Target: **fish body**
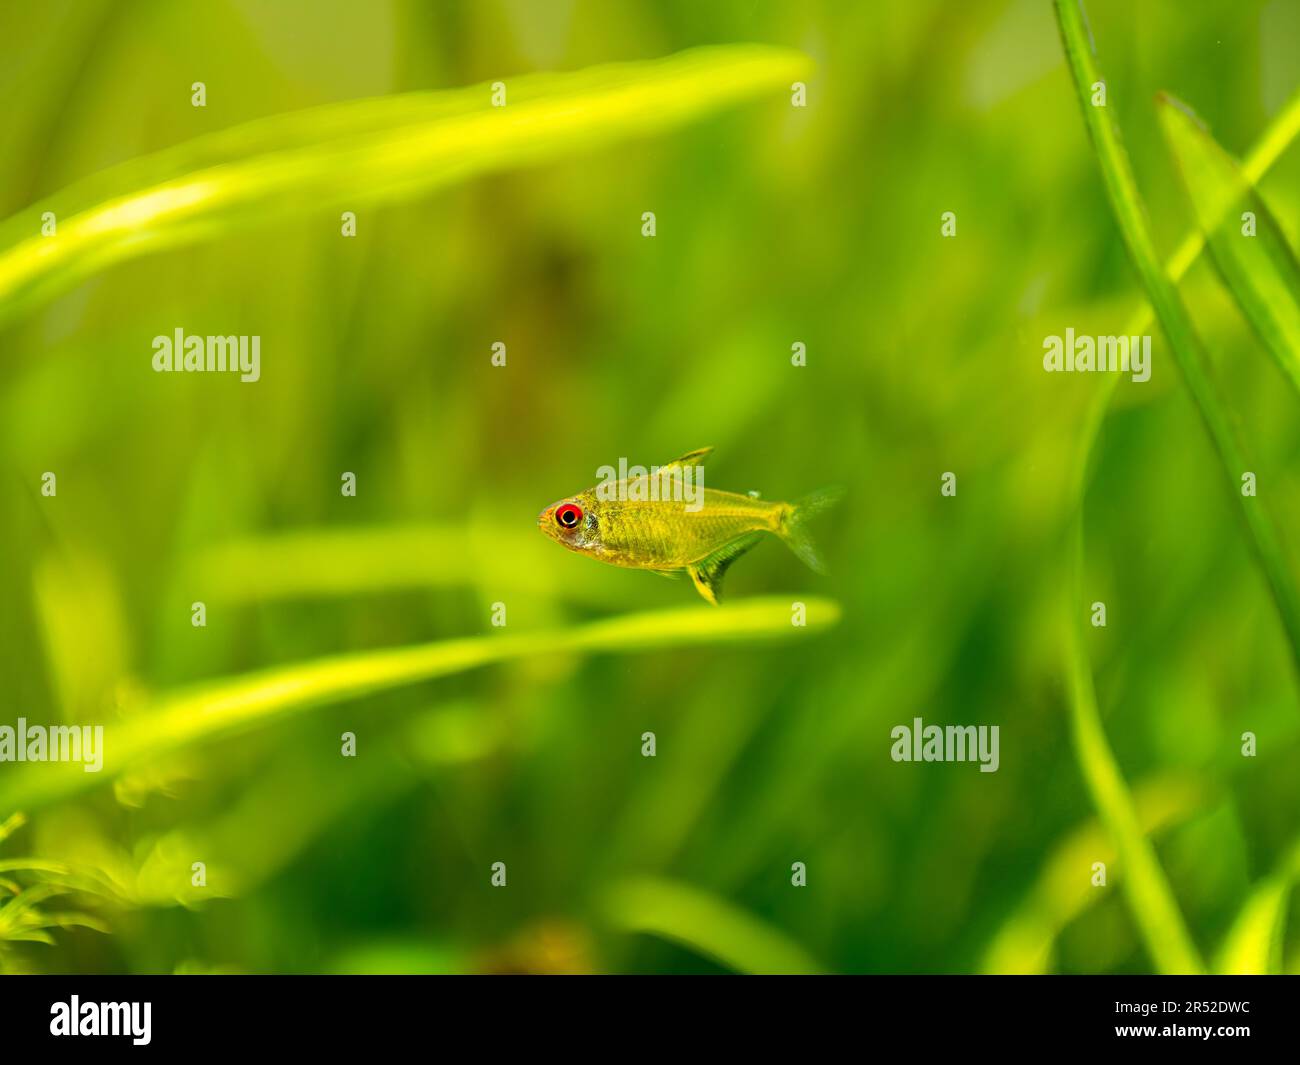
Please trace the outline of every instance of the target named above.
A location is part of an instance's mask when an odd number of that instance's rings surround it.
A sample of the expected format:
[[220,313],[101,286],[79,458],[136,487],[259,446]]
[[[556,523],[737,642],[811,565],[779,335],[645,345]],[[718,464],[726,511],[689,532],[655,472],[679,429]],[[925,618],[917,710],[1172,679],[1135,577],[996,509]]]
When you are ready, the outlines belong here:
[[839,494],[831,489],[798,504],[763,500],[753,496],[703,487],[698,478],[692,486],[689,469],[701,467],[712,449],[701,449],[647,474],[605,483],[558,501],[543,510],[537,520],[542,532],[568,549],[613,565],[671,574],[686,571],[705,600],[717,604],[721,581],[727,567],[768,533],[783,539],[804,562],[820,572],[823,568],[803,528],[804,520],[836,500]]

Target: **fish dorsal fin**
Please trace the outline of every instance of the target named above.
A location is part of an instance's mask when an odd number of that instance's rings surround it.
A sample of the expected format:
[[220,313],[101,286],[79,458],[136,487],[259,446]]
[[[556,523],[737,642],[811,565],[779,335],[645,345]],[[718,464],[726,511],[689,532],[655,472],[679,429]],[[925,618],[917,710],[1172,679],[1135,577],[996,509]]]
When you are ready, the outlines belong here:
[[692,451],[659,468],[662,469],[682,469],[689,466],[702,466],[714,449],[710,446]]
[[721,595],[721,583],[726,571],[734,561],[753,547],[761,537],[761,533],[751,533],[730,542],[706,558],[688,566],[687,570],[700,594],[713,605],[718,605]]

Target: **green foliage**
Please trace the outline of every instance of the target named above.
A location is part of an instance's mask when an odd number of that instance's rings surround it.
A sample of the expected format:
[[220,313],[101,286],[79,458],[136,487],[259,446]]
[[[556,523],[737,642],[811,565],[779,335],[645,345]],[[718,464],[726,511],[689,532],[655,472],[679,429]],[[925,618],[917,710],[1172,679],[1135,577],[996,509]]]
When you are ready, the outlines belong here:
[[[645,4],[365,4],[209,4],[178,0],[141,15],[115,5],[9,5],[1,10],[0,252],[0,721],[105,725],[105,769],[0,763],[0,813],[32,816],[0,858],[1,959],[14,972],[1111,971],[1296,968],[1300,931],[1291,910],[1300,736],[1291,640],[1300,419],[1276,369],[1292,359],[1286,239],[1300,220],[1294,35],[1265,0],[1225,7],[1092,1],[1091,32],[1105,59],[1109,102],[1078,120],[1077,83],[1100,68],[1075,20],[1070,67],[1048,4]],[[707,609],[688,586],[574,557],[537,534],[536,513],[621,457],[648,464],[709,440],[711,486],[792,501],[829,482],[849,490],[815,530],[830,576],[812,573],[776,544],[730,570],[725,607]],[[1152,381],[1042,373],[1045,334],[1149,332],[1159,320]],[[150,339],[175,330],[263,338],[261,381],[151,372]],[[889,730],[918,716],[927,722],[1002,726],[1001,768],[893,763]],[[1250,248],[1212,221],[1218,195],[1268,205]],[[1164,88],[1196,104],[1228,151],[1155,95]],[[1240,440],[1260,483],[1258,500],[1239,500]],[[1108,628],[1080,628],[1093,599],[1109,603]],[[341,235],[339,212],[357,212],[357,236]],[[488,882],[495,861],[509,864],[509,887]]]
[[806,601],[806,624],[792,625],[789,600],[755,598],[716,609],[692,607],[617,617],[560,630],[468,638],[414,647],[356,653],[264,671],[250,676],[206,683],[158,699],[153,706],[132,708],[129,719],[108,736],[115,756],[106,770],[88,775],[79,763],[41,763],[7,777],[0,787],[0,808],[35,808],[139,768],[142,763],[233,733],[261,727],[282,716],[343,700],[368,696],[398,686],[436,679],[487,665],[525,658],[654,650],[801,637],[836,624],[840,611],[834,602],[818,599]]
[[617,883],[605,894],[604,907],[609,922],[622,932],[651,934],[673,941],[740,973],[805,975],[821,973],[822,969],[804,950],[777,931],[719,899],[685,885],[657,879],[643,878]]
[[1141,279],[1186,384],[1204,420],[1218,452],[1228,488],[1239,502],[1261,566],[1270,584],[1296,663],[1300,667],[1300,599],[1291,570],[1283,555],[1276,527],[1257,496],[1247,496],[1240,491],[1240,472],[1250,469],[1218,384],[1213,379],[1208,357],[1177,291],[1160,264],[1145,218],[1146,213],[1111,110],[1089,104],[1090,87],[1101,80],[1082,18],[1081,0],[1056,0],[1066,51],[1070,59],[1086,122],[1106,184],[1109,199],[1131,260]]
[[1300,265],[1277,220],[1237,164],[1215,141],[1188,106],[1166,95],[1161,101],[1160,114],[1171,148],[1178,160],[1190,196],[1216,266],[1248,321],[1293,386],[1300,391]]
[[[55,930],[80,928],[107,933],[110,927],[100,918],[84,911],[50,909],[47,903],[70,896],[82,898],[111,898],[111,890],[102,882],[59,863],[27,858],[0,859],[0,972],[23,971],[22,960],[14,953],[13,944],[38,943],[53,947]],[[24,825],[26,820],[22,814],[14,814],[0,824],[0,843]]]
[[[1051,972],[1055,945],[1059,936],[1089,908],[1106,898],[1104,889],[1079,873],[1099,862],[1108,868],[1108,885],[1112,878],[1125,876],[1126,864],[1112,841],[1120,837],[1092,819],[1064,838],[1046,861],[1036,883],[989,943],[980,971],[993,974],[1034,974]],[[1134,789],[1133,802],[1142,835],[1151,835],[1191,816],[1204,800],[1203,790],[1194,779],[1172,777],[1151,781]]]
[[[663,131],[719,107],[780,88],[808,72],[808,61],[796,52],[760,47],[723,47],[696,50],[653,63],[611,65],[571,74],[532,75],[510,80],[504,106],[492,106],[492,86],[378,98],[281,115],[217,134],[124,165],[45,199],[0,226],[0,319],[126,258],[228,233],[294,213],[363,206],[403,198],[488,171],[541,162],[614,140]],[[58,220],[54,235],[40,235],[41,219],[48,211]]]
[[[1271,585],[1296,662],[1300,662],[1300,601],[1274,525],[1254,497],[1238,491],[1240,471],[1247,469],[1221,389],[1213,380],[1206,353],[1175,286],[1200,247],[1186,242],[1168,271],[1158,261],[1142,201],[1111,110],[1090,100],[1094,86],[1102,82],[1081,0],[1057,0],[1056,11],[1079,99],[1120,231],[1187,385],[1213,438],[1234,496],[1240,500],[1260,563]],[[1074,740],[1083,774],[1127,873],[1125,891],[1154,962],[1163,972],[1203,972],[1202,962],[1143,827],[1103,730],[1085,643],[1082,573],[1084,562],[1082,513],[1088,460],[1111,390],[1105,389],[1094,406],[1076,474],[1077,497],[1066,602],[1067,659]],[[1294,315],[1294,258],[1271,217],[1252,192],[1245,177],[1181,106],[1162,96],[1162,120],[1189,184],[1205,238],[1227,283],[1284,371],[1295,378],[1290,320]],[[1261,935],[1279,935],[1286,895],[1269,882],[1248,900],[1223,951],[1224,965],[1249,968],[1252,949],[1256,965],[1264,962],[1257,943]],[[1239,250],[1228,234],[1243,203],[1258,208],[1266,235],[1256,254]],[[1281,126],[1287,139],[1264,142],[1274,155],[1294,136],[1294,102]],[[1280,937],[1271,949],[1275,968],[1280,955]]]

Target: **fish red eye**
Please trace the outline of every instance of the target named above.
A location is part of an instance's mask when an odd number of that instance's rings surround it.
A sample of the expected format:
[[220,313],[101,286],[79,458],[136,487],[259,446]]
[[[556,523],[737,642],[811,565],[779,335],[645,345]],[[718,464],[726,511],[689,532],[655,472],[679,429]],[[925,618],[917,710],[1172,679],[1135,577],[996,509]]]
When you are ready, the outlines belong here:
[[577,526],[584,516],[581,508],[574,504],[569,503],[561,506],[555,512],[556,521],[564,528],[571,529]]

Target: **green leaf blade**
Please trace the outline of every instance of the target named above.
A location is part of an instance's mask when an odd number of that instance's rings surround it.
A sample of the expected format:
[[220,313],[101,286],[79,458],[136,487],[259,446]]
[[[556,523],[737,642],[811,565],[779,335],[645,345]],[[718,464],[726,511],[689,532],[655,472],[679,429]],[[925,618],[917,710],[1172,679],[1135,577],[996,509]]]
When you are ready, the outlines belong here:
[[[1219,145],[1189,107],[1169,95],[1161,95],[1159,111],[1166,138],[1175,157],[1217,269],[1241,311],[1293,386],[1300,392],[1300,264],[1277,221],[1235,159]],[[1245,233],[1244,213],[1254,215],[1254,234]]]
[[[1100,819],[1110,833],[1124,869],[1122,888],[1144,943],[1156,967],[1163,973],[1203,973],[1205,967],[1152,845],[1145,834],[1133,799],[1104,731],[1086,650],[1079,596],[1066,600],[1066,674],[1069,681],[1071,721],[1076,757]],[[1092,85],[1102,81],[1079,0],[1056,0],[1057,18],[1074,85],[1114,215],[1130,257],[1151,302],[1190,392],[1195,398],[1231,481],[1242,466],[1229,418],[1208,375],[1207,363],[1190,319],[1157,254],[1131,165],[1109,107],[1091,105]],[[1248,508],[1246,516],[1263,564],[1273,584],[1299,662],[1300,658],[1300,606],[1270,525],[1259,510]],[[1069,588],[1080,588],[1083,555],[1081,526],[1075,524]]]
[[1225,936],[1216,957],[1215,972],[1248,975],[1277,974],[1282,973],[1286,925],[1290,895],[1300,877],[1300,843],[1295,843],[1284,857],[1278,868],[1254,887]]
[[1292,884],[1280,877],[1272,877],[1260,884],[1247,899],[1224,940],[1216,960],[1215,971],[1227,975],[1261,975],[1281,972],[1284,931],[1288,899]]
[[[483,173],[545,162],[604,144],[660,133],[722,108],[783,89],[809,74],[811,62],[799,52],[761,45],[728,45],[693,49],[657,61],[608,65],[571,73],[525,75],[505,81],[505,106],[493,106],[491,85],[357,101],[274,116],[134,160],[55,194],[0,225],[0,322],[33,306],[114,263],[282,218],[401,199]],[[57,219],[54,235],[42,235],[42,216],[48,211]]]
[[42,763],[7,775],[0,784],[0,810],[31,810],[73,796],[158,758],[322,706],[502,663],[548,655],[647,652],[681,647],[738,644],[803,638],[836,625],[842,613],[836,601],[805,596],[805,625],[792,625],[790,599],[760,596],[714,608],[702,605],[616,616],[564,629],[473,637],[332,656],[207,683],[165,695],[117,725],[105,727],[103,771],[88,773],[75,762]]
[[682,883],[647,877],[618,882],[604,895],[603,906],[607,921],[621,932],[651,934],[682,945],[735,971],[754,975],[806,975],[826,972],[821,965],[787,935],[721,899]]

